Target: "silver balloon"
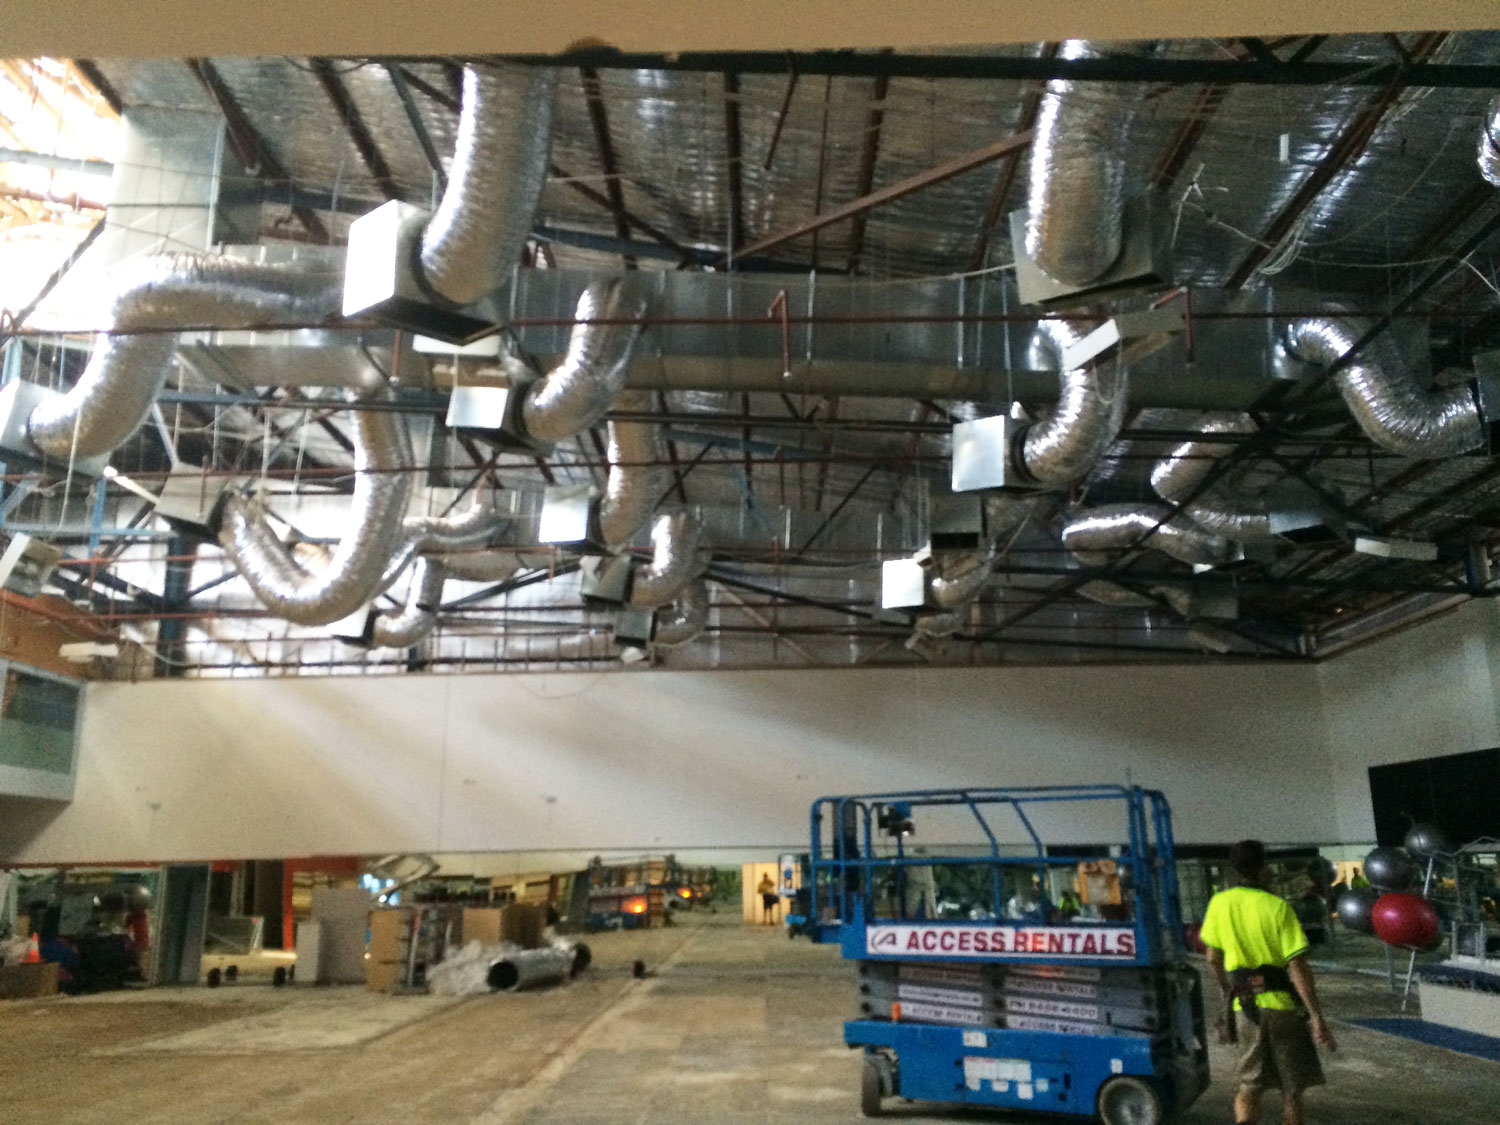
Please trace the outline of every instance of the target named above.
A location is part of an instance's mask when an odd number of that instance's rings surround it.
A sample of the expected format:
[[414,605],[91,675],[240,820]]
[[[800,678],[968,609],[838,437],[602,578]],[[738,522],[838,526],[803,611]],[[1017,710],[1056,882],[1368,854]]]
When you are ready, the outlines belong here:
[[1372,909],[1381,893],[1373,887],[1344,889],[1337,900],[1336,909],[1341,924],[1347,929],[1362,933],[1373,934]]
[[1454,851],[1451,842],[1441,830],[1431,824],[1413,824],[1404,839],[1404,848],[1413,856],[1424,860],[1436,854],[1446,854]]
[[1391,891],[1401,891],[1408,888],[1416,874],[1416,867],[1410,856],[1399,848],[1375,847],[1364,859],[1364,875],[1374,887]]

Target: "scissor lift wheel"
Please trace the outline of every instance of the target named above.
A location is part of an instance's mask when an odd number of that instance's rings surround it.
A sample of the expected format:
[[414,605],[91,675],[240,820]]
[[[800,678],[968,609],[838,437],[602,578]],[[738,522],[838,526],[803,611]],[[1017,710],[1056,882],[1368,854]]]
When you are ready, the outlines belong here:
[[864,1058],[861,1077],[861,1111],[863,1116],[872,1117],[880,1115],[882,1097],[894,1093],[894,1077],[891,1061],[886,1057],[877,1053],[867,1053]]
[[1160,1096],[1151,1084],[1135,1076],[1119,1076],[1109,1080],[1100,1089],[1098,1097],[1098,1112],[1103,1125],[1160,1125],[1165,1119]]

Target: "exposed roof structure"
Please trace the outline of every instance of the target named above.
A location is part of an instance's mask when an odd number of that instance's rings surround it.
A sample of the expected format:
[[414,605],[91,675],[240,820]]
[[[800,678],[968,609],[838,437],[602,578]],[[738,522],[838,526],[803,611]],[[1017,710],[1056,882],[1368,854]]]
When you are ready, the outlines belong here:
[[[340,271],[352,222],[394,198],[430,212],[454,178],[467,64],[520,113],[537,65],[557,67],[550,161],[523,258],[505,290],[501,355],[422,350],[366,317],[341,324],[189,321],[152,414],[97,480],[8,460],[0,532],[42,538],[65,552],[46,581],[151,653],[119,674],[293,674],[527,668],[638,659],[669,667],[1147,659],[1308,659],[1468,597],[1490,596],[1500,474],[1483,435],[1458,453],[1399,452],[1364,423],[1391,398],[1390,379],[1482,430],[1500,336],[1500,192],[1475,165],[1500,79],[1500,32],[1005,47],[978,54],[853,53],[639,57],[589,51],[564,60],[307,59],[79,60],[76,64],[133,131],[116,161],[106,234],[6,343],[6,378],[66,389],[85,369],[91,330],[108,327],[109,280],[152,252],[231,246],[229,257]],[[427,596],[409,566],[374,604],[422,618],[411,644],[379,646],[357,622],[298,624],[272,612],[216,540],[160,519],[154,498],[170,477],[206,502],[225,481],[257,489],[299,566],[326,567],[348,525],[367,415],[396,415],[411,442],[409,513],[451,516],[478,498],[502,515],[493,535],[450,549]],[[692,515],[709,612],[688,641],[663,644],[671,614],[656,606],[656,635],[595,585],[606,551],[539,534],[567,488],[609,490],[611,425],[652,428],[657,451],[613,466],[660,471],[649,510]],[[1029,207],[1042,147],[1080,143],[1079,120],[1116,129],[1084,138],[1120,166],[1127,227],[1171,260],[1156,282],[1039,304],[1025,301],[1010,216]],[[523,447],[496,426],[466,426],[453,413],[454,388],[525,381],[560,365],[586,283],[622,279],[644,307],[623,397],[563,440]],[[1115,416],[1088,471],[1002,493],[949,493],[954,425],[990,417],[1057,430],[1069,422],[1063,347],[1037,343],[1058,322],[1080,335],[1155,310],[1162,317],[1092,360],[1089,389]],[[882,563],[921,559],[926,601],[882,609]],[[1212,566],[1183,553],[1184,534],[1222,533],[1229,517],[1265,526],[1212,548]],[[671,553],[644,523],[620,550],[640,568]],[[385,397],[348,399],[357,369],[391,380]],[[506,556],[485,577],[451,553]],[[1159,475],[1172,457],[1191,484],[1174,494]],[[1350,334],[1335,352],[1317,353],[1338,320]]]

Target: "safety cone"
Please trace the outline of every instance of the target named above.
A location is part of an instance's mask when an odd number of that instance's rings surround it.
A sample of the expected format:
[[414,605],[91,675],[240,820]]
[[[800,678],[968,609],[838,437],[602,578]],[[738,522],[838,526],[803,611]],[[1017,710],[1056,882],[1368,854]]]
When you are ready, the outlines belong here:
[[38,934],[34,931],[31,936],[27,951],[23,960],[24,964],[38,963],[41,961]]

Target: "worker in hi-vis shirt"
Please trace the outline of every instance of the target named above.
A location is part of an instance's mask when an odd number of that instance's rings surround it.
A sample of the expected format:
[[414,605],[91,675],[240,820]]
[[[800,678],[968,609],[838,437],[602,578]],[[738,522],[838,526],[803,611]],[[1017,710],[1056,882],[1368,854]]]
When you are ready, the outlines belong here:
[[1200,932],[1224,1004],[1218,1024],[1221,1040],[1244,1044],[1237,1070],[1238,1087],[1234,1105],[1237,1124],[1257,1122],[1265,1089],[1281,1090],[1281,1125],[1303,1125],[1302,1091],[1325,1082],[1314,1041],[1334,1051],[1336,1042],[1323,1017],[1306,957],[1308,941],[1290,905],[1267,889],[1268,873],[1263,843],[1248,839],[1231,847],[1228,861],[1238,877],[1239,885],[1215,894],[1208,905]]

